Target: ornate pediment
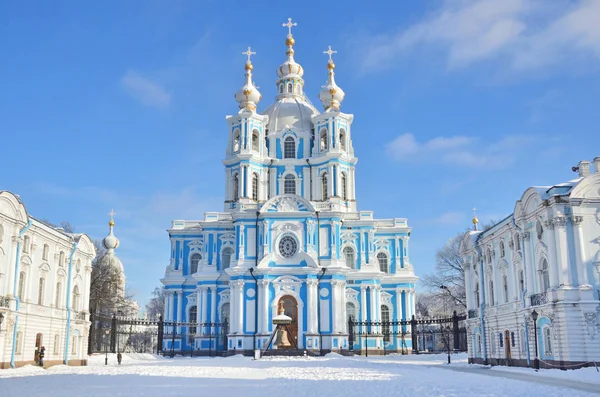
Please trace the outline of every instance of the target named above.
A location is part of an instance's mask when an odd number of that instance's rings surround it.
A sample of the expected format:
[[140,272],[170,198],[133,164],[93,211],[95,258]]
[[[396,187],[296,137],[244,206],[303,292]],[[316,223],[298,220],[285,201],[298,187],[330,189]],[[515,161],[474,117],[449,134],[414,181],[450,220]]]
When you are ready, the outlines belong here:
[[202,250],[202,249],[204,245],[203,239],[198,239],[190,241],[187,245],[192,250]]
[[235,240],[235,234],[233,233],[226,233],[222,235],[218,238],[224,243],[233,243]]
[[353,232],[345,231],[346,232],[342,232],[340,237],[342,241],[342,242],[346,242],[348,243],[353,242],[358,239],[358,238],[357,234]]
[[292,293],[299,294],[302,283],[301,279],[291,276],[282,276],[273,281],[272,285],[273,284],[276,294],[280,292]]
[[389,247],[390,243],[391,242],[387,239],[382,238],[378,238],[374,240],[374,244],[377,250],[378,249],[382,249],[382,248],[386,249]]
[[261,211],[264,212],[314,212],[314,211],[310,203],[305,199],[301,197],[294,195],[289,194],[287,195],[283,195],[277,196],[268,201],[263,207]]

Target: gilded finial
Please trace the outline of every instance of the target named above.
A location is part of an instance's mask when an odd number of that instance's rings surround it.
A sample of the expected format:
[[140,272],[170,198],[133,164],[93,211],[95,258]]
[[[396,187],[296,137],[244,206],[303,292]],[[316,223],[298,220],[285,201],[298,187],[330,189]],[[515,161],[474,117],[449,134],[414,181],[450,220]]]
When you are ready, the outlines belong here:
[[335,67],[335,65],[332,59],[332,54],[336,54],[337,52],[336,50],[332,50],[330,45],[328,48],[326,51],[323,51],[323,54],[325,54],[329,56],[329,60],[327,65],[327,69],[329,70],[333,70]]
[[114,217],[116,214],[112,208],[108,215],[110,216],[109,226],[113,227],[115,225],[114,218]]
[[282,26],[288,28],[288,34],[286,40],[286,46],[290,47],[294,45],[295,41],[292,35],[292,27],[297,26],[297,22],[292,22],[292,18],[288,18],[288,22],[287,23],[283,23]]
[[472,222],[474,226],[474,230],[477,230],[478,225],[479,221],[476,215],[476,209],[474,206],[473,211],[473,217]]

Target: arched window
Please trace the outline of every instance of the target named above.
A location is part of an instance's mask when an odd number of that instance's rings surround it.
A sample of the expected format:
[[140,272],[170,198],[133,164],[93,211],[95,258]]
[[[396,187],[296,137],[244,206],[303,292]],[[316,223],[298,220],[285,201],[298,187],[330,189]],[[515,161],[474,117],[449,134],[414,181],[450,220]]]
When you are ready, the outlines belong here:
[[322,201],[326,201],[328,198],[328,180],[327,182],[328,176],[326,172],[324,173],[323,173],[321,178],[322,190]]
[[292,93],[293,91],[293,87],[292,83],[288,83],[287,86],[287,91],[288,93]]
[[199,263],[202,258],[201,254],[197,253],[193,253],[190,259],[190,274],[194,274],[198,272],[198,267]]
[[[197,321],[197,306],[193,306],[189,309],[189,313],[188,322],[192,323],[196,323]],[[196,326],[190,326],[189,333],[190,334],[196,334]]]
[[294,175],[290,174],[289,174],[285,176],[284,181],[284,194],[296,194],[296,183]]
[[322,129],[320,133],[320,151],[326,151],[327,149],[328,144],[327,129]]
[[71,355],[76,355],[77,353],[78,342],[79,336],[76,334],[75,333],[72,337],[71,342],[72,340],[71,349]]
[[503,295],[504,301],[506,304],[509,300],[508,285],[508,280],[507,275],[505,275],[502,277],[503,287]]
[[257,152],[259,151],[259,133],[257,130],[253,130],[252,135],[252,149]]
[[24,238],[22,250],[25,253],[29,253],[30,251],[30,244],[31,246],[30,238],[29,236],[25,236]]
[[59,334],[55,334],[54,341],[53,354],[57,355],[59,354],[60,346],[60,336]]
[[62,304],[62,284],[59,280],[56,285],[55,305],[56,308],[60,308]]
[[381,305],[381,313],[382,331],[384,338],[384,342],[389,342],[391,341],[390,328],[390,311],[387,305]]
[[226,269],[230,267],[231,259],[231,258],[233,254],[233,250],[230,248],[224,248],[222,252],[222,270]]
[[355,258],[354,249],[350,247],[345,247],[343,250],[343,254],[345,259],[345,263],[348,268],[353,269],[355,268]]
[[339,135],[340,147],[342,151],[346,151],[346,136],[345,131],[344,129],[340,129]]
[[552,341],[551,328],[548,326],[544,326],[542,334],[543,334],[544,346],[544,354],[547,356],[551,356],[553,351],[552,346]]
[[550,288],[550,283],[549,274],[548,263],[546,259],[544,258],[542,262],[541,269],[541,278],[542,278],[541,282],[542,288],[544,292],[549,290]]
[[19,275],[18,290],[18,297],[22,303],[25,299],[24,292],[25,294],[25,289],[26,273],[22,271]]
[[500,244],[500,255],[503,259],[505,256],[505,246],[503,241],[501,241]]
[[252,182],[252,198],[254,201],[258,201],[258,192],[259,178],[257,173],[253,173]]
[[475,284],[474,295],[475,300],[474,298],[476,308],[479,308],[480,304],[480,299],[479,292],[480,294],[479,288],[479,284],[477,283]]
[[233,179],[233,200],[238,200],[239,198],[239,178],[238,173],[235,173]]
[[524,291],[524,272],[523,270],[519,270],[518,275],[519,289],[519,293],[520,297],[523,293]]
[[220,317],[221,322],[225,323],[229,323],[230,313],[230,304],[228,303],[226,303],[221,306],[221,310]]
[[377,254],[377,258],[379,265],[380,271],[384,273],[388,273],[389,272],[388,263],[388,257],[385,253],[381,252]]
[[489,287],[490,301],[490,305],[493,306],[495,305],[494,292],[494,286],[493,281],[489,281]]
[[287,136],[284,142],[284,158],[296,158],[296,147],[294,138],[290,136]]
[[347,180],[346,175],[347,174],[343,173],[341,175],[341,191],[342,199],[345,201],[347,201]]
[[43,305],[44,303],[45,283],[45,278],[41,277],[40,277],[39,281],[38,290],[38,305]]
[[43,249],[42,255],[42,259],[46,261],[48,260],[49,249],[49,245],[48,244],[44,244]]
[[80,294],[78,286],[75,286],[73,290],[73,298],[72,309],[75,311],[80,311],[79,305],[80,301]]
[[239,129],[237,129],[234,131],[233,138],[233,151],[234,153],[239,152],[241,144],[240,133]]

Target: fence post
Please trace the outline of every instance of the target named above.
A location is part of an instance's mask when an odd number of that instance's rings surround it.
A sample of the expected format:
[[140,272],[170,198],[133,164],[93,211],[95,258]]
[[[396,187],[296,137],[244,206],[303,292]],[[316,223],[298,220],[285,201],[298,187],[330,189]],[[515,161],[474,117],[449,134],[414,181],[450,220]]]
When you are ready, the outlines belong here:
[[164,326],[163,318],[162,315],[159,315],[157,338],[157,354],[159,354],[163,349]]
[[116,353],[117,330],[117,321],[116,316],[114,313],[113,316],[111,323],[111,334],[110,347],[111,353]]
[[454,348],[453,346],[454,352],[458,352],[459,348],[460,337],[459,332],[459,319],[456,310],[453,313],[452,321],[453,323],[453,328]]
[[414,314],[413,313],[412,318],[410,323],[411,325],[411,329],[412,349],[412,353],[415,354],[419,354],[418,344],[417,339],[417,321]]

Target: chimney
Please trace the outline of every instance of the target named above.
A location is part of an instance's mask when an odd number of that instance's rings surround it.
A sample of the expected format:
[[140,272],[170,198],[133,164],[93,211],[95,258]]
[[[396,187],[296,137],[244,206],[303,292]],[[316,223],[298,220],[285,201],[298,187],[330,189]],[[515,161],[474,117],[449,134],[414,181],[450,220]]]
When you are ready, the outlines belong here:
[[583,160],[579,162],[578,166],[579,176],[582,177],[586,177],[590,175],[591,162],[590,162],[586,160]]
[[600,174],[600,155],[599,157],[595,157],[593,160],[595,173]]

